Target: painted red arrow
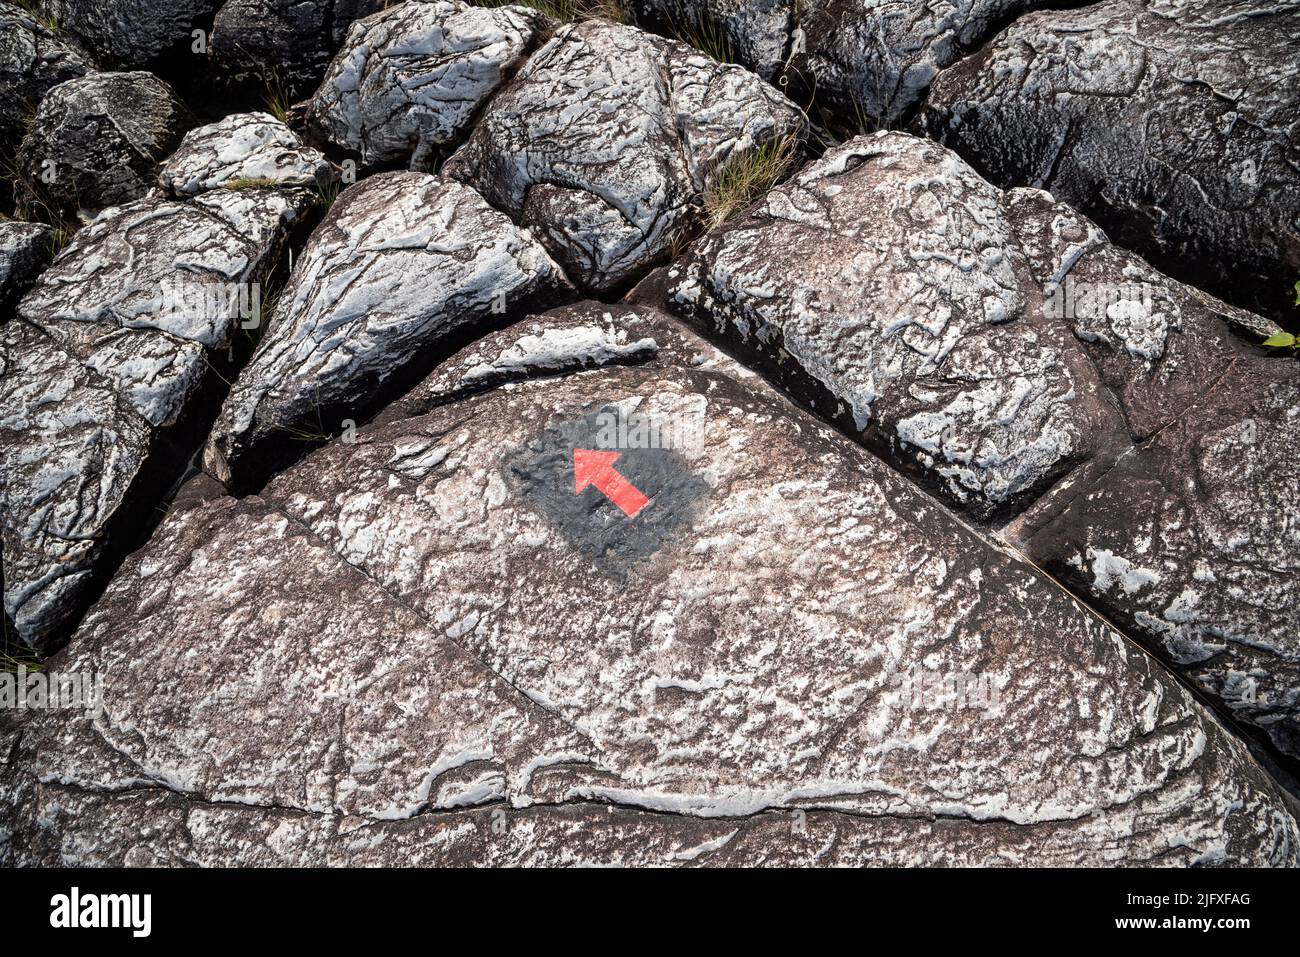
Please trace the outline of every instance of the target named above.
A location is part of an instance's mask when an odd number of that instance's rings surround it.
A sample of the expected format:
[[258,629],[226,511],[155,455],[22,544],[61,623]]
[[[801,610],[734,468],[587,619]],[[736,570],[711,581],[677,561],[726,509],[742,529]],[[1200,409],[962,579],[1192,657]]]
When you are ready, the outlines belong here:
[[645,495],[614,468],[614,463],[621,456],[620,452],[600,451],[575,448],[573,453],[575,478],[575,494],[581,494],[588,485],[593,485],[629,517],[634,517],[650,503]]

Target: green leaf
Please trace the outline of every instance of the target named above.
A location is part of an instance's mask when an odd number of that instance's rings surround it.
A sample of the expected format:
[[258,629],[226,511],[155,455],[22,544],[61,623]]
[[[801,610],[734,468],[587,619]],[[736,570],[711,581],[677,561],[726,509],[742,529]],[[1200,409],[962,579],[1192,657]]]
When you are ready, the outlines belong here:
[[1277,348],[1295,348],[1297,345],[1297,339],[1295,335],[1288,333],[1277,333],[1264,340],[1262,345],[1266,347]]
[[1295,288],[1297,294],[1296,305],[1300,307],[1300,281],[1296,281]]

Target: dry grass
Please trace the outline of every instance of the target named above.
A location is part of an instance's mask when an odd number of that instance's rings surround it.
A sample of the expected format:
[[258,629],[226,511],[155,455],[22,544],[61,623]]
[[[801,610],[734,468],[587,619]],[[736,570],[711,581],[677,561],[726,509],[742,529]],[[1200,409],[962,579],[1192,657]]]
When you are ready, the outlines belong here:
[[712,184],[705,192],[703,202],[708,229],[715,229],[732,216],[752,203],[776,185],[791,168],[800,152],[799,137],[788,134],[775,137],[758,148],[730,158],[711,175]]

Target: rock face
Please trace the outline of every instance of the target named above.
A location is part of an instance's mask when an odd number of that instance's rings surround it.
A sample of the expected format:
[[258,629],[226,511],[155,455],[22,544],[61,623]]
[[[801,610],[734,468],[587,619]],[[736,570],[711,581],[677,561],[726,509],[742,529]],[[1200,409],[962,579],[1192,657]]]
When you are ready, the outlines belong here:
[[924,130],[962,152],[996,182],[1042,186],[1096,219],[1118,241],[1142,250],[1164,269],[1241,304],[1285,320],[1293,314],[1290,291],[1300,271],[1300,177],[1293,124],[1300,97],[1300,77],[1277,66],[1300,58],[1300,4],[1291,0],[1244,0],[1230,5],[1194,0],[1108,0],[1079,9],[1035,14],[1020,19],[985,50],[947,71],[936,81],[923,118]]
[[221,190],[189,203],[144,200],[108,210],[78,234],[19,305],[19,318],[5,326],[0,402],[4,410],[0,459],[5,610],[26,643],[49,649],[62,641],[119,556],[149,522],[151,512],[180,471],[213,414],[232,365],[227,357],[240,327],[258,324],[254,287],[264,278],[289,227],[310,201],[306,196],[265,190],[237,192]]
[[169,86],[150,73],[96,73],[60,84],[47,93],[21,146],[18,161],[33,196],[28,202],[49,204],[58,213],[91,218],[98,210],[142,197],[151,186],[158,163],[175,148],[194,119]]
[[342,42],[351,23],[385,8],[385,0],[226,0],[216,14],[213,26],[210,57],[226,79],[238,83],[277,84],[290,97],[309,94],[319,83],[325,67]]
[[180,48],[188,49],[192,41],[192,29],[205,26],[221,0],[44,0],[43,6],[60,21],[61,26],[82,39],[109,64],[126,69],[145,67],[165,54]]
[[410,158],[411,169],[429,169],[439,154],[458,143],[485,102],[514,71],[552,25],[545,16],[522,6],[482,8],[456,2],[416,0],[395,6],[354,23],[311,103],[310,117],[336,145],[359,154],[363,162],[372,165]]
[[716,184],[720,170],[764,146],[787,138],[801,141],[807,123],[801,111],[771,87],[740,67],[719,64],[685,45],[601,20],[566,26],[531,57],[514,82],[494,99],[465,146],[448,160],[443,173],[474,185],[493,205],[508,212],[516,222],[533,229],[570,276],[586,288],[608,294],[634,280],[698,227],[700,196]]
[[304,448],[302,442],[336,435],[344,420],[361,423],[390,399],[420,380],[449,346],[487,326],[572,296],[572,286],[537,241],[489,206],[471,188],[415,172],[374,175],[345,191],[310,239],[280,296],[271,328],[232,391],[213,434],[206,460],[220,478],[255,486],[278,458],[272,446]]
[[43,95],[51,86],[83,75],[93,68],[85,52],[64,37],[52,31],[28,12],[6,2],[0,2],[0,105],[0,155],[11,153],[24,133],[24,114],[33,114]]
[[[54,668],[105,676],[102,709],[34,712],[9,732],[0,784],[0,859],[7,863],[644,863],[675,864],[840,863],[1296,864],[1300,834],[1285,797],[1234,738],[1152,661],[1034,572],[981,540],[902,479],[672,321],[646,311],[586,304],[492,335],[440,370],[442,381],[462,381],[492,356],[542,376],[450,400],[424,415],[390,421],[322,450],[272,482],[260,497],[212,500],[177,510],[119,575]],[[634,520],[592,486],[574,494],[575,449],[602,446],[601,414],[616,416],[617,465],[651,500]],[[698,422],[698,441],[674,424],[668,446],[647,447],[629,437],[635,424]],[[537,350],[536,341],[570,342],[586,371],[555,375],[557,348]],[[643,343],[637,361],[614,347]]]
[[39,224],[13,221],[0,221],[0,323],[8,318],[7,312],[21,294],[25,292],[39,273],[48,263],[52,255],[53,231],[50,227]]
[[790,50],[798,4],[785,0],[629,0],[627,5],[640,25],[651,26],[664,35],[674,35],[691,42],[707,37],[721,41],[728,59],[744,65],[770,82],[777,80],[785,66]]
[[299,137],[285,125],[266,113],[231,114],[217,122],[194,129],[187,133],[176,152],[161,165],[158,178],[165,190],[174,196],[186,197],[233,184],[240,185],[314,189],[335,182],[338,178],[332,166],[319,151],[303,145]]

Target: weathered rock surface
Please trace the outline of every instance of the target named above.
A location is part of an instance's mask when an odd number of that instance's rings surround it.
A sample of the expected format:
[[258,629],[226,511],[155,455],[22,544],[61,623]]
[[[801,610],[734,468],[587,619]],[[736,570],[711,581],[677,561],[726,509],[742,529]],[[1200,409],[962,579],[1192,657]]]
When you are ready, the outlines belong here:
[[206,24],[222,0],[42,0],[49,13],[57,17],[62,27],[82,39],[107,62],[124,69],[146,67],[163,55],[178,49],[189,50],[192,43],[192,30]]
[[0,2],[0,105],[0,155],[9,154],[25,132],[24,115],[33,114],[46,91],[54,85],[83,75],[93,68],[86,53],[67,38],[52,31],[28,12],[7,2]]
[[8,308],[14,304],[19,296],[26,291],[52,257],[53,229],[41,224],[7,220],[0,220],[0,323],[8,319]]
[[[902,134],[884,133],[851,141],[810,165],[742,217],[704,239],[665,275],[668,305],[726,339],[777,376],[807,403],[861,436],[869,446],[980,520],[1003,521],[1033,506],[1046,511],[1180,411],[1168,398],[1193,399],[1249,347],[1233,336],[1225,319],[1260,330],[1272,325],[1175,284],[1109,243],[1091,223],[1037,191],[1003,192],[988,184],[949,150]],[[1100,317],[1074,294],[1091,282],[1099,286]]]
[[1264,729],[1280,751],[1300,759],[1300,523],[1292,506],[1300,494],[1300,365],[1286,360],[1241,360],[1210,390],[1153,439],[1125,457],[1104,479],[1078,496],[1060,516],[1024,546],[1030,556],[1139,636],[1203,689],[1230,708],[1239,719]]
[[1300,90],[1300,4],[1294,0],[1242,0],[1229,4],[1200,0],[1107,0],[1075,10],[1031,14],[1019,20],[986,49],[944,73],[935,83],[923,117],[926,131],[959,150],[997,183],[1042,186],[1096,219],[1117,242],[1140,250],[1169,273],[1286,322],[1293,314],[1291,289],[1300,271],[1300,150],[1294,129]]
[[158,163],[175,148],[194,119],[169,86],[150,73],[95,73],[54,86],[41,102],[32,127],[23,140],[17,159],[31,194],[28,203],[44,203],[60,213],[89,218],[103,208],[142,198],[152,185]]
[[332,55],[339,49],[351,23],[386,7],[384,0],[226,0],[214,18],[210,56],[225,78],[236,83],[276,84],[287,96],[294,97],[311,93],[319,82]]
[[209,190],[236,185],[315,189],[337,181],[337,175],[331,165],[319,151],[305,146],[296,133],[268,113],[231,114],[217,122],[193,129],[186,134],[176,152],[163,163],[159,171],[159,181],[168,192],[177,197],[193,196]]
[[20,636],[31,645],[49,648],[63,639],[132,537],[148,526],[151,512],[205,433],[232,367],[227,357],[239,326],[258,322],[249,288],[263,280],[288,229],[309,201],[304,195],[266,191],[214,191],[191,203],[145,200],[110,209],[79,233],[19,305],[19,318],[6,325],[0,385],[4,440],[0,445],[0,520],[3,524],[4,604]]
[[798,4],[788,0],[630,0],[627,4],[639,24],[651,26],[664,35],[678,35],[690,42],[706,37],[723,40],[729,58],[749,68],[770,82],[777,80],[789,56]]
[[773,88],[739,67],[719,64],[683,44],[603,21],[589,21],[564,27],[527,61],[514,82],[493,100],[465,146],[449,159],[442,172],[474,185],[489,201],[535,232],[570,276],[588,289],[607,293],[632,281],[699,226],[699,199],[716,181],[719,169],[774,141],[805,135],[806,117]]
[[549,19],[532,9],[517,6],[482,8],[445,0],[412,0],[355,22],[310,104],[310,117],[336,145],[359,154],[364,163],[373,165],[410,158],[411,169],[430,169],[440,154],[460,141],[487,99],[508,79],[551,27]]
[[224,480],[256,484],[278,460],[270,446],[303,448],[302,441],[336,435],[344,418],[358,424],[426,375],[437,359],[465,337],[526,311],[537,311],[573,295],[572,285],[539,243],[466,186],[419,172],[377,174],[346,190],[311,237],[280,296],[271,326],[228,398],[205,457],[210,469]]
[[[1300,835],[1288,801],[1242,746],[1155,663],[1027,567],[986,544],[905,481],[671,321],[646,311],[586,304],[492,335],[439,373],[453,379],[503,355],[526,370],[535,339],[617,343],[655,342],[653,358],[591,362],[587,371],[555,376],[552,349],[532,380],[499,386],[331,445],[273,481],[260,498],[216,499],[176,511],[121,571],[54,669],[104,675],[102,711],[40,711],[8,730],[0,785],[0,859],[7,863],[841,863],[1296,864]],[[623,447],[617,466],[651,498],[643,513],[631,520],[593,488],[574,494],[574,447],[593,440],[593,416],[613,409],[663,424],[687,415],[702,423],[702,441],[665,448]],[[939,690],[951,675],[987,675],[982,701]]]

